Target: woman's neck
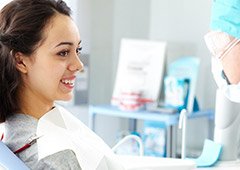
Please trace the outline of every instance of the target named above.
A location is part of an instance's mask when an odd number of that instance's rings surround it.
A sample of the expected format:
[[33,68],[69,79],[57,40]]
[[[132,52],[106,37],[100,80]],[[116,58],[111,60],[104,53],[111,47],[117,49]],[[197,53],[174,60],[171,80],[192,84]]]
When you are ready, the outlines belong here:
[[32,94],[31,92],[22,90],[19,95],[20,97],[20,112],[27,114],[37,119],[39,119],[46,113],[52,109],[54,105],[54,102],[52,101],[47,101],[45,98],[45,100],[38,96]]

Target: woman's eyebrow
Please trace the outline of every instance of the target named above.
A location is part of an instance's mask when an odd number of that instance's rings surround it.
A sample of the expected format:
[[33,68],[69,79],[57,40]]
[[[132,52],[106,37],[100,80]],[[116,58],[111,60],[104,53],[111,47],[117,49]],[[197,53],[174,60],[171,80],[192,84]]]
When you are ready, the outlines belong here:
[[57,47],[63,45],[71,45],[72,47],[73,43],[71,42],[62,42],[58,44],[54,47]]
[[[57,47],[63,45],[70,45],[71,46],[75,43],[69,42],[61,42],[54,47]],[[78,45],[83,41],[80,40],[78,44]]]

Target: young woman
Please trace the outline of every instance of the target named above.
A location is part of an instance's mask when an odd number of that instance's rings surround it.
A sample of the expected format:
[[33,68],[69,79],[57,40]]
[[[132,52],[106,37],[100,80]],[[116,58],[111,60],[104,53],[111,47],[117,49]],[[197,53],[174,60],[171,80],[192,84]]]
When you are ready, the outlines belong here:
[[[13,0],[2,9],[0,15],[0,97],[1,102],[0,107],[0,122],[5,122],[5,132],[3,140],[6,144],[26,165],[32,169],[81,169],[75,154],[72,150],[68,149],[63,150],[48,156],[38,161],[38,148],[35,140],[29,141],[36,133],[38,121],[43,115],[51,110],[55,107],[54,100],[70,100],[72,96],[72,92],[77,72],[83,70],[83,65],[79,58],[79,54],[81,50],[80,43],[80,36],[77,28],[70,16],[70,10],[63,1],[47,0]],[[32,145],[25,145],[28,140]]]

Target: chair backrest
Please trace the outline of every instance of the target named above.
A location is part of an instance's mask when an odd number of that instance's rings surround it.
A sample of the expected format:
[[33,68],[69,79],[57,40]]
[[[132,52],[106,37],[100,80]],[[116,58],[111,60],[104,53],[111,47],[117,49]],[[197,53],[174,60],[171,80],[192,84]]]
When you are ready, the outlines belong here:
[[14,154],[1,140],[0,143],[0,169],[14,170],[18,169],[19,170],[29,170],[29,168]]

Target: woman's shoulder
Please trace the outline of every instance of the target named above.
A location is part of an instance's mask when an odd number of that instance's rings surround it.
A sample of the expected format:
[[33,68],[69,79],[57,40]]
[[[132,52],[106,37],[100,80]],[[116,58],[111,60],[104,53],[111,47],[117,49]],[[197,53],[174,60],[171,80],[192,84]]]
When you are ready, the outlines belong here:
[[48,156],[40,160],[39,161],[34,169],[42,169],[63,170],[67,169],[72,170],[81,170],[81,168],[79,164],[75,154],[72,150],[68,149],[67,149]]
[[[8,147],[8,148],[14,152],[20,150],[27,144],[29,139],[36,134],[37,123],[38,121],[34,118],[30,116],[24,114],[16,113],[18,114],[14,114],[5,121],[4,126],[4,136],[3,141]],[[37,162],[38,158],[37,153],[37,146],[38,145],[34,144],[28,148],[24,149],[18,153],[16,155],[28,166],[34,165],[34,162]]]
[[[38,161],[37,145],[36,143],[32,145],[32,146],[16,155],[26,164],[26,165],[32,169],[72,169],[76,170],[81,169],[75,154],[72,150],[67,149],[48,156]],[[30,116],[22,114],[16,114],[6,120],[5,124],[5,128],[4,143],[13,151],[14,151],[20,148],[25,145],[27,140],[32,136],[36,134],[37,124],[38,126],[38,120]]]
[[35,135],[37,127],[37,119],[34,118],[30,116],[23,114],[14,114],[5,121],[4,126],[4,137],[3,142],[13,151],[25,144],[29,138]]
[[[35,131],[37,126],[38,120],[35,118],[29,115],[20,113],[16,113],[8,117],[4,123],[5,129],[7,134],[9,130],[11,130],[15,132],[19,131],[23,131],[28,130],[26,131],[32,130],[30,131]],[[14,127],[16,128],[11,128]]]

